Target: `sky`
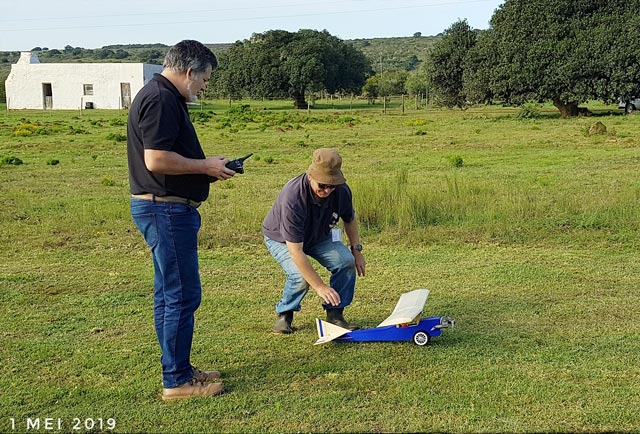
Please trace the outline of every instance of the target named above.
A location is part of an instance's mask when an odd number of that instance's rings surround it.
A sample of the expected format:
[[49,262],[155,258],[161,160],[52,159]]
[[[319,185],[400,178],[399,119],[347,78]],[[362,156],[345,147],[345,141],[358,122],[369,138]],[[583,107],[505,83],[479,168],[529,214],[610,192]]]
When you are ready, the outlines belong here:
[[100,48],[107,45],[160,43],[170,45],[184,39],[194,39],[206,43],[228,43],[250,38],[252,34],[278,29],[294,32],[302,28],[324,30],[342,39],[412,36],[419,31],[424,36],[437,35],[459,19],[465,19],[473,29],[486,29],[494,12],[505,0],[242,0],[224,1],[188,0],[183,2],[172,0],[4,0],[0,17],[0,51],[27,51],[35,47],[61,49],[68,45],[85,48]]

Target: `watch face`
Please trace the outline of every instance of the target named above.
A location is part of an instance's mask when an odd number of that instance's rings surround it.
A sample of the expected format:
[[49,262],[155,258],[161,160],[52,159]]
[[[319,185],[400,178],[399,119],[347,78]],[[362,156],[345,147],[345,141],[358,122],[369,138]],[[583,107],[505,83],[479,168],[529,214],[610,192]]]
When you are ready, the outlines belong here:
[[363,251],[362,250],[362,245],[360,244],[355,245],[351,246],[351,250]]

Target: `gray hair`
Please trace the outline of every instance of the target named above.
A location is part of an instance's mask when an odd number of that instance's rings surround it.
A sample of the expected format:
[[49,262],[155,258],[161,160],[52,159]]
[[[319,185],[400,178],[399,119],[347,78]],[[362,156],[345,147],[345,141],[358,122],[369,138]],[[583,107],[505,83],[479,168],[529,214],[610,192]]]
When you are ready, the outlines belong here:
[[215,70],[218,64],[215,54],[208,48],[200,42],[193,40],[183,40],[169,49],[165,57],[163,67],[180,72],[185,72],[190,68],[197,73],[204,72],[209,65]]

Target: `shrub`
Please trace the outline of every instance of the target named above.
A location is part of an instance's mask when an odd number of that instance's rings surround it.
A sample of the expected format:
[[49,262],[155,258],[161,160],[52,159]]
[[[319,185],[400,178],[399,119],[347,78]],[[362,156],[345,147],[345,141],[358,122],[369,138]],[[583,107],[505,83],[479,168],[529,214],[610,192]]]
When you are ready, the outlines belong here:
[[456,168],[460,168],[464,166],[464,161],[462,157],[458,155],[454,155],[449,157],[449,162],[451,166]]
[[519,111],[516,117],[519,119],[536,119],[541,117],[540,105],[535,103],[526,103],[521,106]]
[[23,137],[35,135],[47,135],[48,131],[43,127],[37,124],[33,124],[28,121],[24,121],[17,126],[14,130],[14,136]]
[[194,112],[189,112],[189,114],[190,118],[193,123],[199,123],[204,124],[208,122],[211,119],[212,115],[207,112],[199,111],[192,111]]
[[14,156],[3,156],[1,160],[0,160],[2,164],[11,165],[22,165],[23,161],[19,158]]
[[111,187],[116,185],[115,181],[110,177],[104,177],[101,182],[102,185],[105,186]]
[[127,136],[125,134],[117,133],[111,133],[106,136],[107,141],[108,140],[112,140],[118,142],[124,142],[127,140]]
[[109,124],[112,126],[125,126],[127,125],[127,121],[126,118],[118,117],[120,118],[114,118],[110,119]]
[[70,125],[69,126],[69,134],[77,135],[78,134],[88,134],[88,131],[85,130],[81,128],[75,128],[74,126]]

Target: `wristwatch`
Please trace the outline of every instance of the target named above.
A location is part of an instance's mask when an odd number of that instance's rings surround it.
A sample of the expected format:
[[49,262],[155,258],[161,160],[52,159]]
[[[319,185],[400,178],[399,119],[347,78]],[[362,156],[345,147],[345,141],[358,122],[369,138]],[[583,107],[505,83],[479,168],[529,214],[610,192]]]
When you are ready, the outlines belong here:
[[352,251],[359,251],[361,252],[363,248],[361,244],[356,244],[358,245],[351,245],[351,247],[350,247]]

